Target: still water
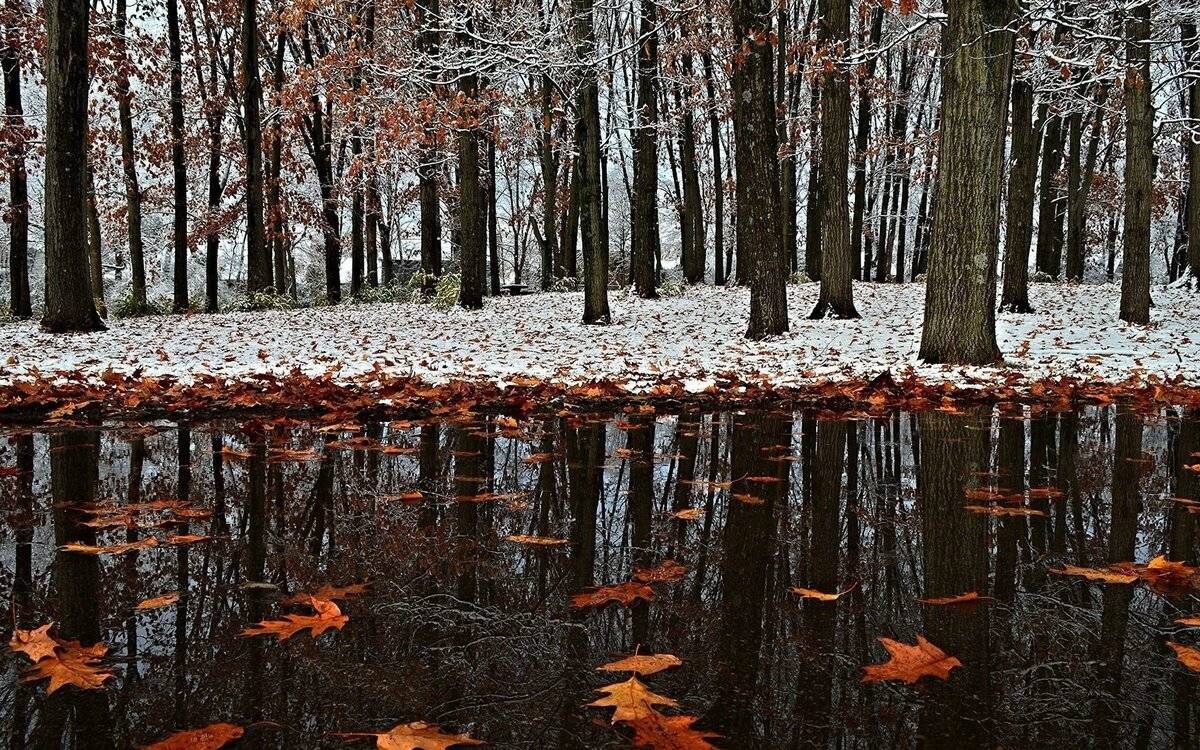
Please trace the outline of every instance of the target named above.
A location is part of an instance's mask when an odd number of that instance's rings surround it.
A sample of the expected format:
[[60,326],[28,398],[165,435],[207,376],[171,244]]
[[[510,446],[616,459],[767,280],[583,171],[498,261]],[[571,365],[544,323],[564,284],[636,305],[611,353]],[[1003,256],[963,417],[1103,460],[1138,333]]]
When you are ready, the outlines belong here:
[[[404,722],[427,721],[499,748],[630,748],[630,729],[609,723],[612,709],[589,707],[600,687],[628,678],[596,668],[631,653],[676,655],[683,665],[641,678],[650,689],[679,703],[664,714],[693,716],[721,748],[1196,747],[1197,680],[1165,643],[1200,644],[1200,631],[1174,622],[1200,613],[1192,592],[1090,581],[1053,573],[1066,564],[1094,568],[1162,556],[1195,564],[1199,476],[1200,417],[1168,409],[1146,416],[1116,406],[1058,414],[1014,406],[974,412],[869,415],[799,412],[551,414],[520,419],[453,414],[438,421],[322,424],[291,420],[21,428],[0,430],[0,584],[6,592],[3,636],[52,622],[60,639],[108,646],[97,663],[112,674],[97,691],[22,681],[31,659],[7,652],[0,684],[0,713],[10,748],[137,748],[184,729],[225,721],[246,728],[238,747],[288,748],[372,747],[370,735]],[[912,643],[919,634],[961,662],[946,681],[863,683],[863,666],[887,660],[879,636]],[[305,631],[285,640],[241,634],[252,623],[314,612],[290,597],[357,583],[366,590],[328,595],[347,619],[314,639]],[[572,595],[623,582],[669,559],[686,568],[646,583],[653,599],[573,609]],[[973,592],[985,599],[976,604],[932,605],[917,600]],[[833,601],[803,598],[795,587],[845,594]],[[62,549],[72,543],[106,548],[101,555]]]

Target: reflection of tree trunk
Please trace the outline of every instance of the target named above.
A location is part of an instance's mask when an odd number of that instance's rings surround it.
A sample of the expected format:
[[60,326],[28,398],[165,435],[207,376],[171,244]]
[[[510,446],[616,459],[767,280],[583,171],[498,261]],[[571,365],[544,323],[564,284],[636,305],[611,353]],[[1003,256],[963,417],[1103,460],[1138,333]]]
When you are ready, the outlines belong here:
[[[964,510],[963,486],[976,482],[977,473],[985,467],[988,453],[987,432],[960,416],[936,412],[920,413],[921,463],[918,468],[921,491],[918,508],[921,521],[924,592],[925,597],[946,597],[971,591],[984,592],[988,583],[988,549],[986,516]],[[986,745],[990,708],[988,692],[989,648],[989,610],[984,606],[933,607],[925,607],[925,637],[964,665],[954,671],[950,682],[930,685],[927,700],[920,715],[919,735],[925,747],[980,747]]]
[[[176,573],[176,589],[179,593],[175,615],[175,634],[174,671],[175,685],[174,719],[177,726],[185,726],[187,722],[187,671],[188,657],[187,626],[188,606],[190,602],[189,587],[189,545],[181,544],[176,547],[177,566]],[[191,429],[181,426],[178,431],[178,468],[177,497],[184,502],[189,502],[191,485]],[[186,523],[176,531],[180,534],[190,533]]]
[[[88,430],[52,434],[50,440],[50,480],[55,544],[60,546],[69,542],[95,544],[96,532],[80,522],[81,516],[74,506],[93,502],[98,481],[99,433]],[[39,722],[33,731],[32,746],[39,748],[66,745],[85,750],[107,750],[114,747],[106,692],[100,691],[81,691],[67,688],[47,697],[42,706]],[[52,573],[53,597],[60,636],[68,640],[78,640],[85,647],[103,640],[99,613],[100,565],[96,556],[57,552]],[[73,738],[62,737],[68,726]]]
[[[21,473],[17,481],[14,508],[22,521],[15,530],[14,568],[12,590],[12,626],[29,629],[35,626],[32,596],[33,592],[32,546],[35,502],[33,488],[35,461],[34,439],[32,434],[20,434],[12,437],[16,451],[16,466]],[[24,748],[31,713],[37,689],[31,684],[21,683],[14,688],[12,697],[11,746],[14,750],[20,750]]]
[[[671,507],[673,513],[690,507],[694,491],[695,472],[701,425],[701,417],[695,411],[684,411],[678,418],[677,427],[679,459],[678,470]],[[676,555],[675,546],[683,547],[687,525],[683,523],[677,523],[677,534],[668,551],[668,556]]]
[[731,427],[733,496],[753,496],[753,501],[732,500],[730,504],[723,536],[721,564],[720,636],[714,657],[718,697],[705,717],[706,724],[727,738],[730,746],[741,748],[756,748],[754,708],[759,669],[768,568],[774,554],[775,528],[774,514],[781,482],[764,483],[747,478],[775,475],[779,465],[765,460],[764,450],[783,444],[790,436],[790,422],[775,415],[742,415],[734,415]]
[[[1015,493],[1023,494],[1025,487],[1025,432],[1023,418],[1001,418],[999,444],[997,454],[999,491],[1006,494]],[[1006,517],[1000,518],[997,542],[996,570],[994,584],[994,597],[1003,602],[1011,602],[1015,594],[1017,577],[1017,544],[1025,535],[1025,525],[1023,517]]]
[[[648,418],[636,417],[635,426],[627,431],[627,447],[629,451],[630,472],[628,502],[628,512],[630,517],[632,557],[634,567],[649,567],[652,563],[652,552],[650,535],[653,506],[653,483],[655,422],[652,416]],[[636,647],[647,642],[649,634],[649,603],[639,599],[631,605],[632,623],[632,643]]]
[[[824,421],[819,423],[812,503],[812,529],[807,557],[811,562],[811,586],[820,591],[833,592],[839,588],[840,513],[843,471],[847,447],[848,423],[840,421]],[[794,746],[823,748],[827,744],[831,727],[832,686],[836,662],[828,655],[836,650],[835,638],[837,603],[806,599],[804,603],[804,653],[811,655],[802,661],[795,706],[797,726]]]
[[[244,577],[245,582],[264,582],[266,555],[266,448],[261,435],[254,435],[250,449],[251,455],[247,463],[248,485],[248,497],[246,511],[248,518],[248,528],[245,552]],[[264,647],[262,638],[249,638],[247,642],[247,660],[244,705],[244,718],[252,723],[263,719],[263,701]],[[252,587],[246,590],[246,622],[258,622],[264,618],[266,608],[265,591],[261,588]],[[259,747],[259,737],[253,734],[246,743],[251,747]]]
[[[1181,419],[1175,449],[1175,496],[1181,498],[1200,502],[1200,473],[1183,469],[1184,466],[1195,462],[1195,458],[1200,452],[1200,416],[1194,411],[1188,411]],[[1194,518],[1183,503],[1173,503],[1168,540],[1168,555],[1169,559],[1195,564],[1195,558],[1193,542],[1195,533]]]
[[[1123,404],[1117,410],[1112,481],[1112,503],[1110,533],[1108,543],[1108,563],[1132,561],[1134,555],[1141,504],[1139,492],[1141,482],[1142,418]],[[1126,634],[1134,588],[1129,584],[1103,584],[1103,605],[1100,637],[1096,652],[1100,684],[1095,708],[1096,736],[1102,739],[1101,746],[1116,747],[1126,708],[1119,705]]]
[[485,491],[482,458],[486,440],[478,435],[475,427],[466,427],[456,434],[455,471],[456,522],[458,575],[457,580],[457,597],[464,602],[476,603],[479,594],[475,554],[479,544],[479,504],[471,499]]

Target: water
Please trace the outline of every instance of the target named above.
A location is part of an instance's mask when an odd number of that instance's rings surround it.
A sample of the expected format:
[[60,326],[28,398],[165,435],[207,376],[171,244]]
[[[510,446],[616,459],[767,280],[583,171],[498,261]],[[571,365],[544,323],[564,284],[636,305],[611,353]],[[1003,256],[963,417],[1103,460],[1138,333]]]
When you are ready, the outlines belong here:
[[[371,737],[344,737],[422,719],[502,748],[615,748],[631,746],[629,729],[609,724],[610,709],[588,707],[599,687],[627,677],[595,668],[632,652],[675,654],[682,666],[643,678],[653,691],[679,703],[663,713],[695,716],[723,748],[858,747],[1196,747],[1196,679],[1164,644],[1168,640],[1195,645],[1200,633],[1172,623],[1200,608],[1187,590],[1163,596],[1143,586],[1092,583],[1050,572],[1065,564],[1093,567],[1165,556],[1195,563],[1195,520],[1183,499],[1199,499],[1200,421],[1172,410],[1142,416],[1115,406],[1063,414],[1008,407],[984,412],[865,415],[800,412],[553,414],[525,419],[456,415],[443,421],[323,425],[289,420],[6,430],[0,444],[0,491],[0,584],[8,591],[5,634],[55,621],[60,637],[107,644],[111,677],[98,692],[20,682],[28,658],[8,653],[0,689],[0,708],[11,748],[139,747],[178,730],[223,721],[247,727],[241,748],[370,747]],[[250,623],[313,610],[280,604],[284,596],[365,581],[370,591],[339,603],[349,622],[316,638],[239,637]],[[947,682],[862,684],[863,667],[886,659],[879,635],[913,643],[918,633],[962,662]],[[669,559],[688,568],[681,581],[653,584],[654,601],[584,610],[570,608],[571,594],[629,580],[632,572]],[[160,544],[122,555],[57,552],[58,545],[135,543],[153,536]],[[993,517],[964,509],[996,493],[1039,515]],[[932,606],[916,600],[969,592],[993,598],[975,606]],[[791,587],[846,593],[834,603],[800,598]],[[564,544],[535,546],[505,540],[518,534],[560,538]],[[142,612],[136,604],[173,591],[178,602]],[[212,538],[174,546],[165,540],[184,533]]]

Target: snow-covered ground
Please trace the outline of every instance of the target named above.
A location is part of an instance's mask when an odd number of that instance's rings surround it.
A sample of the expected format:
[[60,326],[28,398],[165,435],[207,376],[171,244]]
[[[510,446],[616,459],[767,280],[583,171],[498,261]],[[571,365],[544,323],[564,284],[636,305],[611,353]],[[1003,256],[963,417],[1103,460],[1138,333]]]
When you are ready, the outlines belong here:
[[1013,370],[1030,379],[1067,376],[1118,383],[1132,376],[1182,377],[1190,384],[1200,384],[1200,326],[1200,298],[1184,289],[1154,288],[1153,324],[1143,328],[1118,321],[1118,285],[1034,285],[1030,291],[1036,314],[998,316],[999,343],[1006,359],[1004,368],[963,368],[926,365],[917,360],[925,285],[855,284],[860,321],[806,320],[817,295],[816,283],[789,287],[790,334],[764,343],[744,340],[749,293],[742,289],[694,288],[682,297],[645,301],[624,293],[611,294],[612,325],[581,325],[581,294],[540,294],[487,300],[484,311],[442,310],[423,305],[383,304],[235,314],[175,316],[110,321],[107,333],[50,336],[30,322],[0,326],[0,385],[62,372],[96,379],[106,371],[150,377],[171,376],[185,382],[199,373],[239,380],[261,372],[281,376],[295,371],[358,384],[411,374],[434,384],[460,378],[503,384],[532,377],[565,386],[596,380],[614,380],[635,391],[672,378],[691,390],[702,390],[719,374],[731,373],[743,380],[764,380],[776,387],[801,386],[820,380],[913,374],[928,382],[1013,381]]

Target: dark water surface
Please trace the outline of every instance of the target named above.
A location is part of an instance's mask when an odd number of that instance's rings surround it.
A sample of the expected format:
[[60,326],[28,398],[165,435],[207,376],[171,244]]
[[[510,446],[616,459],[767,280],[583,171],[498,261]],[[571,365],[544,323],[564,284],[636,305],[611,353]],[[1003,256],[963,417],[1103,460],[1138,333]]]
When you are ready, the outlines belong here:
[[[113,677],[95,692],[20,681],[29,659],[8,652],[0,685],[0,710],[10,748],[136,748],[180,730],[223,721],[249,727],[239,748],[372,747],[371,737],[338,737],[422,719],[502,748],[630,748],[628,729],[608,724],[611,709],[589,708],[598,687],[626,678],[595,667],[632,652],[675,654],[684,665],[644,678],[651,689],[680,703],[664,713],[696,716],[724,748],[1059,747],[1196,747],[1197,677],[1177,660],[1165,641],[1197,645],[1200,632],[1173,623],[1200,610],[1194,595],[1059,576],[1051,569],[1166,558],[1196,563],[1196,523],[1185,500],[1200,498],[1200,422],[1171,410],[1147,417],[1116,406],[1059,415],[1014,407],[974,413],[933,412],[875,417],[797,412],[553,415],[517,421],[501,417],[456,417],[445,421],[322,425],[287,420],[0,431],[0,585],[6,591],[3,638],[54,620],[61,638],[106,643]],[[364,581],[370,593],[338,602],[349,622],[316,638],[239,637],[250,623],[313,610],[281,602],[288,595]],[[946,682],[862,684],[863,666],[886,660],[878,636],[913,642],[919,633],[963,663]],[[570,597],[593,586],[627,582],[634,571],[668,559],[687,566],[682,581],[654,584],[654,601],[577,611]],[[112,545],[151,538],[158,546],[98,556],[58,550],[65,543]],[[1039,515],[994,517],[966,510],[993,495]],[[969,592],[993,598],[974,606],[932,606],[916,600]],[[791,587],[849,592],[833,603],[800,598]],[[505,539],[512,534],[558,537],[566,543],[542,548]],[[137,610],[138,602],[174,591],[180,599],[162,608]],[[212,539],[169,544],[182,533]]]

